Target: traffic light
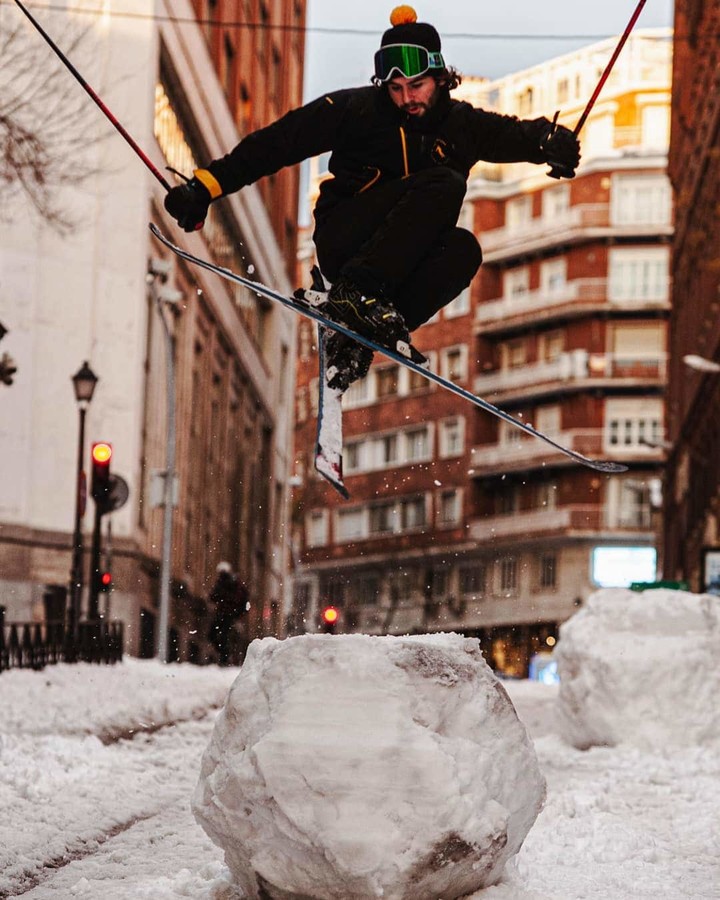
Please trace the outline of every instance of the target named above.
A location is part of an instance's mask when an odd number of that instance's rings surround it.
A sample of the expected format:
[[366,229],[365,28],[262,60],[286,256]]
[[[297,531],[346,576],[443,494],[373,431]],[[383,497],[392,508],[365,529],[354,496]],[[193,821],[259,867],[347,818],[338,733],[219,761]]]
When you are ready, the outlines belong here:
[[111,487],[110,466],[112,455],[112,446],[106,442],[97,442],[92,445],[91,457],[92,463],[91,494],[101,513],[107,511]]
[[339,612],[337,608],[331,605],[330,606],[324,607],[321,612],[321,624],[324,632],[332,635],[335,631],[335,627],[339,619]]
[[111,572],[107,571],[101,571],[99,574],[99,592],[109,592],[112,588],[112,576]]

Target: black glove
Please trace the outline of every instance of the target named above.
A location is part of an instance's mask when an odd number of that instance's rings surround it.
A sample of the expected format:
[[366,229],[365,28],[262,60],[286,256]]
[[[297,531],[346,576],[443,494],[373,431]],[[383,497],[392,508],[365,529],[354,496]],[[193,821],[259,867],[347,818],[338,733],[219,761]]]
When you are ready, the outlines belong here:
[[167,194],[164,201],[165,208],[168,212],[178,223],[183,230],[190,233],[201,227],[207,215],[208,209],[212,199],[210,192],[196,176],[186,183],[172,188]]
[[558,125],[552,128],[542,140],[540,146],[545,156],[545,161],[552,167],[551,176],[556,177],[573,178],[580,159],[580,146],[576,135],[566,127]]

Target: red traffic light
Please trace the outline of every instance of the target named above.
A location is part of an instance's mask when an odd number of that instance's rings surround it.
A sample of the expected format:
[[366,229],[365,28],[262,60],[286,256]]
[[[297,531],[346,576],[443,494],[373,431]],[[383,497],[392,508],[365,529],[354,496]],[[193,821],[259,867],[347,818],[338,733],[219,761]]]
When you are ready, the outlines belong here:
[[112,582],[112,576],[110,572],[102,572],[100,578],[101,585],[106,588],[110,586]]
[[333,606],[330,606],[323,609],[321,614],[323,623],[327,625],[334,625],[338,621],[339,615],[337,608]]
[[105,466],[109,466],[112,455],[112,445],[105,442],[97,442],[92,445],[92,458],[94,465]]

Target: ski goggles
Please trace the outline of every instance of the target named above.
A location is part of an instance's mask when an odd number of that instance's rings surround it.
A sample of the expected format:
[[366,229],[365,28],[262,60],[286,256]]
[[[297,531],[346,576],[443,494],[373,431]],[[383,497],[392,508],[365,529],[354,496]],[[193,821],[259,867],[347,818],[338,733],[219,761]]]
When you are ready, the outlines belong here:
[[383,83],[394,77],[401,76],[408,78],[418,77],[431,69],[445,69],[445,64],[441,52],[431,52],[422,46],[401,44],[392,44],[381,47],[376,53],[374,58],[375,66],[375,75]]

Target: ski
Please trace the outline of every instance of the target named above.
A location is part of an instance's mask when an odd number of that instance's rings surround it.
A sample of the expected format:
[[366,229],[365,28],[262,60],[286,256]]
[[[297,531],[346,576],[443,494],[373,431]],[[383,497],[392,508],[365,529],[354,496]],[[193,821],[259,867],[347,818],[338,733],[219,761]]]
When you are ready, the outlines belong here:
[[344,499],[349,499],[349,493],[343,481],[342,453],[343,449],[342,424],[342,391],[329,387],[326,382],[326,342],[330,332],[326,325],[318,324],[319,378],[319,386],[316,445],[315,454],[315,468]]
[[434,372],[414,362],[395,350],[386,347],[325,316],[316,308],[284,295],[268,287],[194,255],[172,243],[154,224],[150,223],[150,228],[155,237],[170,250],[187,261],[240,285],[282,305],[307,318],[345,335],[396,362],[416,372],[442,388],[464,399],[473,405],[540,440],[576,462],[597,471],[610,474],[627,471],[628,466],[613,461],[591,459],[561,444],[554,439],[482,398]]

